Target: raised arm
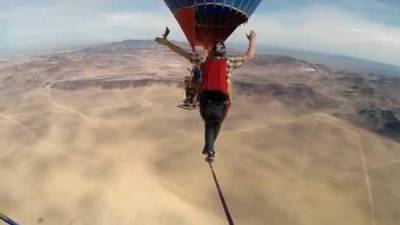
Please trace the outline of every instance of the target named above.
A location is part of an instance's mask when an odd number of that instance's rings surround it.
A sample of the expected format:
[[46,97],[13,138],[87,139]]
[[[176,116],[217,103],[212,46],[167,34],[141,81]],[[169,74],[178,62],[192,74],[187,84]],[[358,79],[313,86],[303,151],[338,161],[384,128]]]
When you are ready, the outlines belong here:
[[188,60],[192,60],[194,56],[194,54],[190,52],[187,51],[181,47],[171,42],[165,38],[158,37],[154,39],[158,44],[163,45],[167,47],[174,52]]
[[246,35],[249,41],[249,44],[247,52],[243,56],[244,61],[247,62],[255,57],[256,47],[256,34],[253,30],[249,33],[251,34]]

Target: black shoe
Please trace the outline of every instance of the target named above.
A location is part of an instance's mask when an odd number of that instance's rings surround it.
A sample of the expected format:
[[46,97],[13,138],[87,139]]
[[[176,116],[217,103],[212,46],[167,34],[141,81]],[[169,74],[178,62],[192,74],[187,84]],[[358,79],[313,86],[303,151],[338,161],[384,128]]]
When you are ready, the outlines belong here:
[[202,152],[203,155],[207,155],[208,153],[208,151],[206,147],[205,146]]
[[206,161],[209,162],[213,162],[215,158],[215,151],[212,151],[207,153]]

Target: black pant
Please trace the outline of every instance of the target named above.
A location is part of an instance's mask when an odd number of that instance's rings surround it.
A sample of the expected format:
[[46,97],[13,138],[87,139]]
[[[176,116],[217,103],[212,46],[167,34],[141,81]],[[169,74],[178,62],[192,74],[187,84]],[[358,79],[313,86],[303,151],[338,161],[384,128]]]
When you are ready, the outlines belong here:
[[200,112],[203,119],[205,123],[205,145],[204,149],[210,153],[215,151],[214,144],[217,138],[220,131],[221,125],[227,113],[227,108],[228,96],[222,93],[205,91],[201,94],[200,101]]

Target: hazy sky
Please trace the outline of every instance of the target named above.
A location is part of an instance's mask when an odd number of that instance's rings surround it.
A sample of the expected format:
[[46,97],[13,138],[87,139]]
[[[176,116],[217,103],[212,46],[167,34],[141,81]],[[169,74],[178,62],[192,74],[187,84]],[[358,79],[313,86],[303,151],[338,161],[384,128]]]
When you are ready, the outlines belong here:
[[[241,27],[229,40],[230,42],[245,43],[244,32],[253,29],[257,31],[259,44],[286,47],[352,56],[369,59],[400,65],[400,0],[265,0],[247,25]],[[47,49],[102,42],[117,41],[127,39],[150,39],[162,33],[164,28],[168,24],[172,29],[171,38],[178,40],[185,40],[173,17],[162,0],[0,0],[0,52],[19,50]]]

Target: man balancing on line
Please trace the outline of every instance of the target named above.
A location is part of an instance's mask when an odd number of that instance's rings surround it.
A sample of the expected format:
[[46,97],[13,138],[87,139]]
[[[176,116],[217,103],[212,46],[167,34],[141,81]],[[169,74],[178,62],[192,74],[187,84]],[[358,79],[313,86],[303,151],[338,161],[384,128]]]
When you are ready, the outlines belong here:
[[165,38],[156,38],[156,40],[159,44],[167,46],[173,51],[187,59],[195,65],[201,65],[202,79],[200,89],[200,113],[205,123],[205,145],[202,154],[207,155],[206,160],[211,161],[215,159],[215,150],[214,145],[220,131],[221,125],[224,120],[231,105],[230,91],[232,73],[234,69],[236,69],[255,57],[255,45],[256,35],[254,31],[252,31],[247,36],[249,43],[248,49],[245,55],[229,57],[226,52],[226,47],[223,41],[217,41],[205,60],[202,60],[197,53],[189,52],[178,46],[170,42]]

